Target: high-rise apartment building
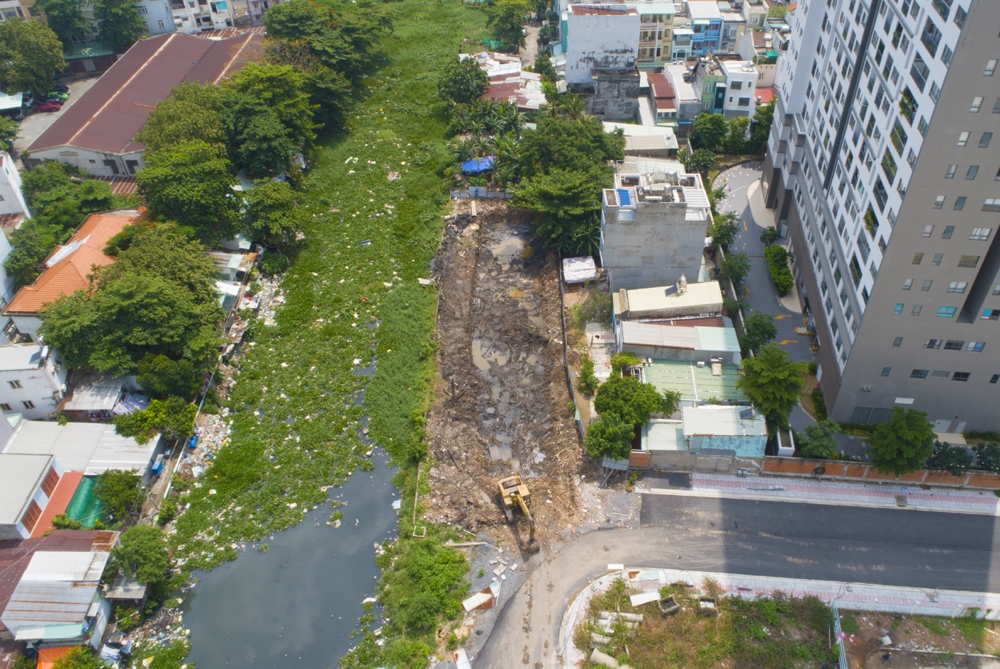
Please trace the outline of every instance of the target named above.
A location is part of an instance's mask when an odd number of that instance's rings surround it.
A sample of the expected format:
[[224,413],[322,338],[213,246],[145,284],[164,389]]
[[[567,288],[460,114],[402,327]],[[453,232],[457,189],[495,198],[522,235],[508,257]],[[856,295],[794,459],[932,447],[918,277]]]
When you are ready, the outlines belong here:
[[1000,245],[1000,135],[1000,72],[1000,3],[995,0],[804,0],[788,13],[792,39],[778,61],[776,108],[762,183],[765,201],[791,239],[799,288],[810,310],[810,324],[818,335],[821,384],[832,419],[857,423],[883,422],[896,406],[926,411],[939,431],[1000,429]]

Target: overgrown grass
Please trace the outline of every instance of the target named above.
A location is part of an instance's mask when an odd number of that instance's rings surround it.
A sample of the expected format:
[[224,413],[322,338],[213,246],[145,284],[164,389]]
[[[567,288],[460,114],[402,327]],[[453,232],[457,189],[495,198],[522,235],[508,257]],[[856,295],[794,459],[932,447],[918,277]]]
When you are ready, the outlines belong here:
[[916,616],[912,618],[931,633],[943,636],[947,636],[946,621],[939,618],[920,616]]
[[836,660],[827,642],[832,616],[830,609],[815,597],[797,598],[775,593],[774,597],[747,600],[736,597],[716,597],[717,616],[698,616],[697,611],[698,594],[690,589],[677,587],[661,589],[661,595],[672,594],[682,608],[675,616],[662,617],[655,602],[635,608],[630,605],[627,584],[618,579],[606,593],[591,600],[587,623],[578,627],[573,639],[577,646],[588,651],[591,647],[591,632],[597,631],[596,622],[601,612],[641,613],[645,617],[632,634],[624,625],[612,627],[611,642],[603,647],[605,652],[637,669],[669,668],[690,669],[722,666],[753,667],[757,669],[788,669],[818,666]]
[[[433,320],[437,293],[416,280],[428,276],[448,198],[445,106],[437,98],[437,80],[447,58],[455,57],[464,37],[478,44],[484,34],[485,15],[463,6],[460,0],[410,0],[393,5],[395,33],[383,42],[384,66],[370,76],[345,128],[326,140],[313,156],[303,205],[311,214],[304,246],[282,281],[287,303],[277,314],[277,326],[261,328],[243,363],[229,403],[233,434],[186,500],[191,506],[177,521],[173,541],[184,569],[209,568],[238,555],[230,546],[235,542],[256,541],[302,520],[305,511],[328,500],[320,486],[342,484],[354,468],[371,469],[361,437],[363,414],[370,414],[369,435],[402,467],[394,482],[403,491],[400,536],[404,537],[379,565],[390,570],[383,581],[405,592],[406,582],[433,596],[421,598],[423,618],[389,602],[392,626],[416,617],[425,623],[428,615],[455,614],[464,561],[454,562],[436,551],[444,535],[430,527],[427,540],[409,540],[417,460],[423,455],[424,417],[433,376]],[[433,642],[433,627],[406,629],[410,636],[393,636],[404,630],[388,626],[386,648],[378,647],[369,633],[343,666],[421,666]],[[351,372],[378,359],[363,405],[356,402],[368,378]],[[444,580],[433,584],[414,578],[429,559]]]

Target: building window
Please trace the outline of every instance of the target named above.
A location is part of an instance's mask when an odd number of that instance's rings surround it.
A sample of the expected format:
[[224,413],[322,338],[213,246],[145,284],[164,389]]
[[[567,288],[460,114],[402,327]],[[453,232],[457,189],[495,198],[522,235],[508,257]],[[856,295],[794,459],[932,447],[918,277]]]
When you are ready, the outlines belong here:
[[935,225],[927,225],[924,229],[922,236],[925,238],[928,238],[932,236]]
[[952,377],[952,381],[967,382],[970,377],[970,373],[966,372],[955,372]]
[[919,379],[926,379],[928,376],[929,370],[923,369],[913,369],[911,372],[910,378]]
[[23,388],[19,380],[13,380],[8,382],[11,389],[19,389]]
[[54,468],[50,468],[46,474],[42,482],[41,488],[45,495],[51,498],[53,492],[58,484],[60,477],[58,473]]
[[144,6],[140,6],[136,7],[137,11],[140,15],[147,15],[148,13],[148,9]]
[[991,378],[989,383],[993,384],[997,384],[1000,380],[1000,374],[992,374]]
[[902,337],[895,337],[892,346],[895,347],[900,348],[904,338]]
[[33,530],[42,513],[41,507],[32,499],[27,510],[21,519],[21,523],[29,532]]
[[998,97],[997,100],[994,105],[992,113],[995,114],[1000,114],[1000,97]]
[[971,165],[968,169],[966,177],[965,176],[966,180],[973,180],[977,177],[978,173],[979,165]]
[[954,226],[946,226],[942,234],[942,239],[950,239],[954,231]]
[[23,404],[25,409],[32,409],[36,408],[32,401],[28,400],[29,401],[23,401],[22,404]]
[[941,263],[943,258],[943,254],[934,254],[931,264],[933,266],[939,266]]
[[966,352],[981,352],[984,350],[986,342],[981,342],[978,341],[974,342],[970,342],[966,348]]
[[966,195],[957,197],[954,205],[953,210],[957,211],[961,211],[964,207],[967,200]]
[[948,378],[951,373],[945,370],[936,370],[932,372],[931,377],[936,378]]
[[992,229],[990,228],[974,228],[970,236],[970,240],[983,241],[988,240],[990,236]]
[[903,285],[902,290],[907,291],[911,289],[913,281],[913,279],[905,279]]
[[919,316],[922,310],[922,305],[916,305],[912,308],[911,312],[911,316]]
[[946,170],[945,179],[953,179],[957,171],[958,164],[950,164]]
[[943,209],[943,205],[946,199],[944,195],[940,195],[935,197],[933,209],[938,210]]
[[958,340],[947,340],[944,346],[944,350],[958,351],[962,350],[963,344],[964,346],[964,341]]
[[[904,305],[903,303],[897,303],[894,308],[894,312],[892,312],[896,315],[900,315],[903,311]],[[992,319],[995,320],[997,319]]]
[[988,320],[995,321],[1000,320],[1000,309],[986,309],[983,313],[982,320]]
[[977,113],[980,111],[984,98],[981,96],[976,96],[973,100],[970,109],[970,113]]
[[10,404],[8,403],[0,403],[0,410],[1,410],[5,412],[10,412],[12,409]]
[[957,310],[957,307],[943,306],[938,309],[936,316],[944,318],[953,318]]
[[940,348],[942,343],[941,339],[926,339],[923,345],[923,348],[926,349],[936,350]]
[[968,282],[960,281],[954,281],[949,283],[947,290],[948,293],[955,293],[964,294],[967,288]]
[[914,255],[912,262],[913,265],[920,265],[922,261],[924,254],[921,252],[919,252]]
[[738,106],[743,107],[748,107],[750,103],[750,98],[748,97],[740,97],[738,100]]
[[881,374],[882,377],[887,377],[890,375],[891,369],[890,367],[883,367]]
[[997,66],[998,60],[996,59],[991,59],[987,61],[986,66],[984,70],[983,76],[989,77],[993,76]]
[[978,264],[980,256],[966,255],[961,255],[958,264],[958,268],[975,268]]
[[957,143],[957,146],[962,147],[966,146],[968,142],[971,133],[968,131],[964,131],[960,133]]
[[925,280],[922,285],[921,290],[921,292],[929,292],[933,282],[933,280]]
[[984,205],[981,211],[994,212],[1000,212],[1000,198],[990,198],[985,200]]
[[992,132],[984,132],[980,140],[979,144],[979,148],[988,148],[992,138]]

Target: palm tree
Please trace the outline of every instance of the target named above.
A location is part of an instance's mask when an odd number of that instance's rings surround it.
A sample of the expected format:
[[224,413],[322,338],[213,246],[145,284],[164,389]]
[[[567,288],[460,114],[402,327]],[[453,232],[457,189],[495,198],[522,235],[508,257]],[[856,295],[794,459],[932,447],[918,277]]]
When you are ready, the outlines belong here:
[[561,95],[557,104],[559,112],[567,116],[573,120],[581,120],[586,112],[586,104],[580,96],[572,93]]

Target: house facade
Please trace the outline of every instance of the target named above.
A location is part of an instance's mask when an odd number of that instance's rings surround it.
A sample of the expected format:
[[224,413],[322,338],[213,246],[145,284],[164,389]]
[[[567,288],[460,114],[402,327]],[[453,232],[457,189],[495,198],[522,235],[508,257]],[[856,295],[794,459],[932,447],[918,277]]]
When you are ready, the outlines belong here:
[[560,31],[562,52],[566,59],[565,71],[567,85],[594,85],[594,76],[591,70],[634,70],[637,62],[641,17],[635,6],[605,4],[583,5],[571,5],[562,13]]
[[4,151],[0,151],[0,216],[14,216],[18,215],[30,217],[28,207],[21,191],[21,178],[9,154]]
[[28,538],[48,504],[63,474],[63,470],[52,455],[38,454],[14,454],[0,453],[0,518],[0,540],[19,540]]
[[714,57],[700,59],[694,69],[694,88],[702,93],[702,111],[717,114],[722,114],[728,119],[740,116],[753,116],[756,104],[756,95],[755,90],[758,78],[758,73],[752,62],[741,60],[730,60]]
[[26,344],[14,344],[0,347],[0,411],[7,413],[18,412],[28,419],[40,419],[55,412],[61,399],[66,391],[67,370],[60,359],[58,351],[42,344],[33,342]]

